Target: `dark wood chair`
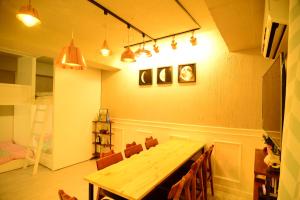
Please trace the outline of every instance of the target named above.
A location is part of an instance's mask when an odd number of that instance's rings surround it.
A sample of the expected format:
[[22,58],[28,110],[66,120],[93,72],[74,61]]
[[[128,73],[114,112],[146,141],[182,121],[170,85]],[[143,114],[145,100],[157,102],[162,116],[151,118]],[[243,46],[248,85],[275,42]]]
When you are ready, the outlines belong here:
[[118,153],[109,155],[99,159],[96,161],[97,169],[100,170],[105,168],[113,164],[118,163],[118,162],[123,160],[123,156],[122,156],[121,152]]
[[158,145],[158,140],[155,138],[154,140],[151,136],[152,139],[148,139],[148,141],[146,137],[145,146],[147,150],[151,148],[152,147],[156,147],[154,146]]
[[126,150],[128,148],[136,145],[136,142],[134,140],[132,143],[126,144]]
[[125,149],[124,152],[126,158],[130,158],[132,155],[140,153],[142,150],[143,152],[143,148],[141,144],[137,144],[139,145],[135,145]]
[[58,192],[60,199],[61,200],[79,200],[75,197],[72,197],[67,194],[62,190],[59,190]]
[[204,184],[205,183],[204,190],[205,188],[205,196],[206,198],[204,199],[207,199],[207,182],[211,183],[210,184],[211,192],[212,196],[214,196],[213,179],[213,174],[212,170],[211,157],[214,147],[214,145],[213,145],[211,146],[210,146],[208,150],[205,153],[205,169],[206,167],[205,171],[206,173],[204,174],[206,182],[205,180]]
[[204,176],[203,175],[205,171],[205,155],[203,154],[192,164],[191,169],[192,173],[193,172],[192,186],[191,195],[191,199],[194,200],[205,200],[206,197],[205,196],[204,185],[206,185],[205,182],[206,181]]
[[[96,161],[97,169],[100,170],[112,165],[119,162],[123,160],[123,156],[122,156],[121,152],[117,153],[114,153],[101,158]],[[104,189],[98,188],[97,195],[97,200],[99,200],[105,197],[106,196],[105,191],[102,190]]]
[[100,158],[101,158],[112,155],[113,153],[114,155],[114,150],[110,150],[107,152],[101,152],[100,154]]
[[[181,178],[181,180],[180,180],[172,186],[168,194],[168,199],[171,200],[169,199],[175,200],[179,200],[181,197],[182,196],[184,200],[191,200],[191,185],[193,177],[193,172],[191,169],[186,175]],[[182,194],[183,192],[183,196]]]

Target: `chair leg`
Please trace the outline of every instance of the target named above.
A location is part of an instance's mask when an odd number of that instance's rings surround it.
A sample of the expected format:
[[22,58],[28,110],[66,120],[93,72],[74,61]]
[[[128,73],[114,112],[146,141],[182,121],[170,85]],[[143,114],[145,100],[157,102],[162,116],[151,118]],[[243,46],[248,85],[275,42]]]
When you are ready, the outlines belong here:
[[97,193],[96,200],[100,200],[105,196],[103,190],[100,188],[98,188]]
[[212,196],[214,196],[214,192],[213,183],[213,178],[211,173],[210,182],[211,190]]

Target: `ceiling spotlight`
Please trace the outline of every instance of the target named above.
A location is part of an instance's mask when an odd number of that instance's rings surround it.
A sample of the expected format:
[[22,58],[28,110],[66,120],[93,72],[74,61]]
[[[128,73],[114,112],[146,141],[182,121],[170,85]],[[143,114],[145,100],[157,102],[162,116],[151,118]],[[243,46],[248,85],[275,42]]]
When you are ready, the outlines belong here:
[[55,62],[56,64],[57,65],[63,68],[75,69],[79,70],[83,70],[87,67],[83,56],[82,56],[80,51],[79,48],[78,48],[74,46],[73,35],[69,46],[63,48],[60,53]]
[[142,51],[141,45],[139,45],[139,48],[134,52],[137,57],[139,57]]
[[135,55],[132,51],[129,46],[129,34],[130,26],[131,25],[127,24],[128,30],[128,46],[127,46],[125,51],[123,52],[121,56],[121,60],[122,62],[126,62],[129,63],[137,61],[135,59]]
[[175,40],[175,36],[174,34],[171,45],[173,50],[175,50],[177,47],[177,42]]
[[17,13],[16,15],[17,19],[18,19],[27,26],[30,27],[34,26],[41,23],[40,19],[39,18],[38,11],[34,8],[31,5],[31,0],[29,0],[28,4],[26,5],[21,6],[21,7]]
[[194,30],[190,39],[191,44],[193,45],[191,46],[196,46],[197,44],[197,38],[194,37]]
[[153,49],[155,53],[159,53],[159,48],[156,43],[156,39],[155,42],[153,46]]

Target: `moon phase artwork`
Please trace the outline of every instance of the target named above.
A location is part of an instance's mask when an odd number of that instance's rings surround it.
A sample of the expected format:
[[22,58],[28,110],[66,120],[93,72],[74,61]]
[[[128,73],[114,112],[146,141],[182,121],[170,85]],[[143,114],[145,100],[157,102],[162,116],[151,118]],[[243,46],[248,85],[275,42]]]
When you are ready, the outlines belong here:
[[178,68],[178,81],[179,83],[183,83],[196,82],[196,65],[194,62],[193,64],[189,64],[179,65]]
[[152,85],[152,69],[146,69],[144,70],[139,70],[139,85]]
[[157,84],[171,84],[172,82],[172,67],[170,66],[166,67],[163,67],[157,68]]

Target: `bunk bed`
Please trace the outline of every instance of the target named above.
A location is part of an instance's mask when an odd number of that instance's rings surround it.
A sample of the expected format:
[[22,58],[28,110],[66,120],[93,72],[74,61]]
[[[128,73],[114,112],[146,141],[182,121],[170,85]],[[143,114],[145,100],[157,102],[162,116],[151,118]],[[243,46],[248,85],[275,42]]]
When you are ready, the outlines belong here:
[[[12,141],[0,141],[0,173],[20,168],[24,166],[24,160],[26,152],[26,147],[16,144]],[[0,83],[0,93],[2,94],[0,100],[0,105],[30,105],[32,97],[32,90],[30,85],[13,84],[5,83]]]
[[0,83],[0,93],[2,94],[0,100],[0,105],[23,105],[32,103],[31,100],[32,99],[31,86],[29,85],[14,84]]

